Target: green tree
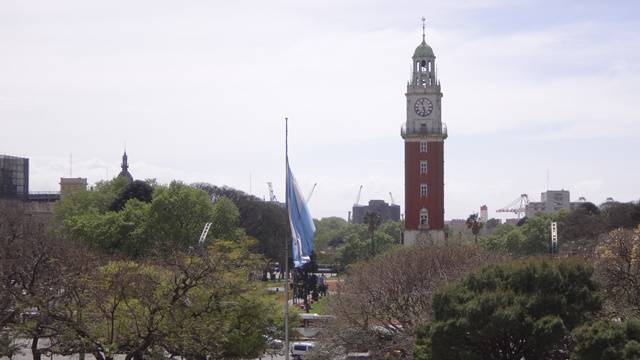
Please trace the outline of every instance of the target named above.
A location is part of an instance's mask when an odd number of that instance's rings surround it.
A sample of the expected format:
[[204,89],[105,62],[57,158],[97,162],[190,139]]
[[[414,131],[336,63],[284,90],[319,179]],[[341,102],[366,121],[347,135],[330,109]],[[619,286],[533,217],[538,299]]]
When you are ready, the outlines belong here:
[[327,217],[319,220],[315,220],[316,232],[314,240],[315,244],[315,250],[318,255],[318,261],[321,263],[335,263],[338,259],[338,248],[345,243],[344,235],[348,227],[351,226],[345,219],[338,217]]
[[382,218],[379,213],[371,212],[367,212],[364,216],[364,223],[367,224],[367,227],[370,239],[370,244],[371,248],[370,253],[371,256],[375,256],[377,251],[376,247],[375,238],[374,236],[375,232],[382,223]]
[[254,283],[245,281],[256,268],[258,258],[249,252],[244,242],[219,240],[197,255],[186,255],[178,252],[162,262],[112,261],[85,277],[90,290],[84,294],[87,298],[82,319],[67,319],[67,327],[73,336],[57,338],[58,342],[84,338],[84,347],[99,360],[111,359],[116,354],[126,354],[126,359],[134,360],[153,357],[166,351],[173,355],[196,359],[256,358],[265,350],[265,336],[271,333],[280,307],[270,298],[266,298]]
[[136,199],[142,202],[149,203],[152,201],[153,187],[146,182],[140,180],[136,180],[126,186],[119,195],[115,198],[113,202],[108,209],[111,211],[119,211],[123,209],[127,201],[131,199]]
[[358,262],[366,259],[368,256],[370,248],[370,244],[367,240],[360,237],[356,234],[349,234],[346,239],[346,245],[341,249],[340,254],[340,263],[344,266]]
[[[226,239],[237,239],[240,235],[237,231],[239,211],[229,199],[221,198],[215,207],[206,192],[178,182],[173,182],[167,186],[155,186],[150,204],[142,193],[146,193],[151,187],[145,183],[132,183],[135,187],[129,187],[119,179],[99,184],[92,190],[85,192],[76,192],[64,197],[54,210],[57,234],[64,238],[90,243],[105,252],[112,254],[118,253],[134,257],[139,257],[158,252],[166,255],[177,249],[185,249],[196,244],[206,222],[212,222],[211,236]],[[118,211],[110,211],[110,204],[117,204]]]
[[282,264],[286,260],[284,256],[284,240],[289,234],[290,230],[287,216],[285,208],[277,203],[263,201],[263,200],[235,189],[228,187],[220,187],[205,183],[196,183],[191,186],[206,191],[210,197],[219,198],[229,198],[237,207],[240,214],[238,226],[245,230],[246,234],[257,239],[256,250],[267,257],[271,261],[277,261]]
[[587,324],[576,329],[573,334],[576,342],[576,345],[571,356],[571,360],[635,360],[640,358],[640,322],[637,320],[629,320],[624,322],[602,321]]
[[433,300],[433,321],[423,326],[417,336],[414,358],[419,360],[432,359],[538,359],[551,358],[556,353],[566,351],[566,338],[572,329],[590,319],[601,308],[601,301],[597,294],[596,284],[592,278],[592,269],[586,264],[573,259],[555,262],[538,259],[530,259],[489,266],[468,275],[459,282],[443,288],[436,293]]
[[391,239],[391,241],[399,244],[402,236],[402,227],[400,222],[392,221],[386,221],[381,224],[379,229],[381,233],[388,235]]
[[144,255],[151,249],[150,236],[147,230],[150,209],[150,205],[134,199],[128,201],[122,211],[116,212],[111,211],[101,214],[97,209],[93,208],[82,214],[71,216],[64,220],[67,237],[74,240],[87,242],[107,253],[123,253],[135,257]]
[[183,249],[196,244],[204,226],[207,222],[211,222],[214,212],[212,203],[208,194],[204,191],[196,189],[182,183],[174,181],[166,187],[156,189],[149,213],[149,229],[158,248],[166,252],[175,249]]
[[469,216],[466,221],[467,228],[469,228],[474,236],[475,240],[475,243],[478,243],[478,235],[483,226],[483,222],[479,221],[479,217],[477,213],[476,213],[469,215]]
[[507,224],[499,226],[489,235],[481,237],[480,242],[488,249],[498,251],[520,256],[545,254],[549,251],[550,239],[550,227],[552,221],[557,221],[559,215],[553,214],[539,214],[534,217],[527,219],[522,226],[515,226]]
[[500,252],[507,252],[507,234],[508,234],[515,229],[517,229],[514,225],[508,224],[501,224],[496,227],[490,234],[483,236],[479,237],[479,243],[488,250]]
[[210,230],[211,237],[221,239],[233,240],[238,238],[238,229],[240,213],[236,205],[229,199],[225,197],[217,199],[217,200],[213,207],[213,211],[211,221],[212,224]]

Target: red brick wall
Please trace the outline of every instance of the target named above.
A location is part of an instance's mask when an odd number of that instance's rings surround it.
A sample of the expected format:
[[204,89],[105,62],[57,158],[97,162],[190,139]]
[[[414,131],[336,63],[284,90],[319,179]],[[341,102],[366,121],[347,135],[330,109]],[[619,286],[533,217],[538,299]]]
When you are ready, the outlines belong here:
[[[443,168],[444,164],[443,149],[443,142],[428,142],[427,152],[422,154],[419,150],[420,142],[405,142],[405,228],[411,230],[417,230],[419,226],[419,215],[420,209],[425,208],[428,210],[429,218],[429,228],[440,230],[444,228],[444,185]],[[427,183],[428,192],[426,198],[420,197],[420,183]],[[427,174],[420,174],[420,160],[427,160],[428,164],[427,170]]]

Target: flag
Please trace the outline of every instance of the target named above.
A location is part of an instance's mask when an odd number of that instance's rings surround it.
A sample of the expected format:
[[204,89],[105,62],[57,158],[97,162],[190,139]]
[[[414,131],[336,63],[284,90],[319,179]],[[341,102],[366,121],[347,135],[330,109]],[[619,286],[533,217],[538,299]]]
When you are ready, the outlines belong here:
[[315,226],[305,200],[293,175],[287,160],[287,173],[286,196],[287,206],[292,237],[292,249],[294,266],[299,267],[310,261],[310,257],[314,244]]

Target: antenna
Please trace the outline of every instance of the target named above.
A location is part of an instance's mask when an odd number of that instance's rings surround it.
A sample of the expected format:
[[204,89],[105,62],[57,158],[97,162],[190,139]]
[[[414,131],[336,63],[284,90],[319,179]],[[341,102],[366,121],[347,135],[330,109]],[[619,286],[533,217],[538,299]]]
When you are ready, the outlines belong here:
[[549,181],[550,177],[549,171],[547,168],[547,173],[546,186],[546,190],[549,191],[549,185],[550,179]]
[[74,177],[73,176],[72,173],[73,175],[73,162],[72,153],[70,153],[70,178]]

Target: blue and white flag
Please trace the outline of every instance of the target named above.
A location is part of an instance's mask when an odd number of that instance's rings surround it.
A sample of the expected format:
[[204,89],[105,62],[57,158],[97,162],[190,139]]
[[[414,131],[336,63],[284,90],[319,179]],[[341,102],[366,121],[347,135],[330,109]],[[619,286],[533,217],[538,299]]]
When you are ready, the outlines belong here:
[[305,200],[287,162],[287,182],[286,197],[292,237],[292,247],[294,266],[299,267],[310,261],[310,256],[314,247],[315,226]]

